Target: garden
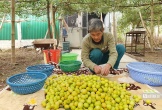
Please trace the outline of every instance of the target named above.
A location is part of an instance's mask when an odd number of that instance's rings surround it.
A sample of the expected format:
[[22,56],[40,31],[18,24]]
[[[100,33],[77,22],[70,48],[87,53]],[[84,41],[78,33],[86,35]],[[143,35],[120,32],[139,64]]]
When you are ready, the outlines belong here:
[[[156,90],[152,88],[152,85],[143,84],[129,78],[130,73],[125,71],[120,75],[118,74],[109,76],[87,75],[68,75],[63,73],[58,75],[54,73],[50,76],[46,76],[43,88],[37,90],[33,93],[27,94],[18,94],[12,91],[12,88],[7,85],[6,81],[10,76],[25,72],[28,66],[39,64],[44,64],[44,54],[42,50],[31,47],[26,47],[16,48],[16,36],[15,21],[20,18],[24,19],[29,15],[33,15],[38,17],[46,15],[47,33],[48,38],[57,40],[56,48],[59,48],[60,37],[62,37],[56,27],[56,21],[64,19],[66,15],[71,15],[76,13],[80,14],[85,12],[94,13],[101,18],[101,15],[107,13],[111,13],[111,20],[108,24],[109,31],[113,34],[116,44],[120,43],[125,44],[125,33],[141,27],[146,31],[146,41],[145,54],[144,56],[131,54],[126,52],[125,54],[140,62],[148,62],[158,64],[162,64],[162,57],[161,22],[161,9],[162,0],[135,0],[131,1],[123,0],[108,1],[102,0],[44,0],[9,0],[7,1],[0,1],[0,6],[1,10],[0,15],[2,19],[0,30],[3,28],[3,22],[7,22],[9,18],[11,25],[11,35],[9,40],[11,41],[11,49],[0,49],[0,109],[5,110],[11,110],[15,109],[26,110],[43,110],[56,110],[60,108],[63,108],[67,110],[77,110],[75,109],[84,110],[86,109],[91,110],[120,110],[139,110],[146,109],[150,110],[155,109],[160,110],[162,106],[157,98],[162,98]],[[144,79],[149,81],[153,84],[162,80],[154,80],[157,78],[145,76]],[[152,92],[155,97],[143,97],[143,94],[147,95]],[[30,77],[25,77],[21,83],[24,83]],[[6,14],[11,17],[3,19]],[[160,79],[162,73],[158,74]],[[11,6],[11,10],[7,8]],[[21,79],[20,76],[17,80]],[[119,12],[121,16],[118,16]]]

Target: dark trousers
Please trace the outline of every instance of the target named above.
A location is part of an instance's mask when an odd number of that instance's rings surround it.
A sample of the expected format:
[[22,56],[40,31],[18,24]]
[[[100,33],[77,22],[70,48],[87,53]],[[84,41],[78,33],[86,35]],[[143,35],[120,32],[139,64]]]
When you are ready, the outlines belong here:
[[[97,49],[93,49],[90,53],[90,57],[89,55],[91,61],[98,65],[107,63],[107,62],[109,58],[108,54],[110,53],[108,52],[104,53],[103,54],[101,50],[96,48]],[[118,55],[116,62],[113,68],[116,69],[118,69],[119,64],[121,59],[123,56],[125,52],[125,48],[124,45],[120,44],[119,44],[115,46],[117,47],[116,48]]]

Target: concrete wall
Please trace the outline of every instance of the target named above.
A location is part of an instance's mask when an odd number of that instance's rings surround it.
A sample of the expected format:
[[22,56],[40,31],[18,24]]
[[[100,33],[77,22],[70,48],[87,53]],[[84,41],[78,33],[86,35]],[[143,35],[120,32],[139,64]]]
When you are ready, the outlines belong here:
[[83,36],[82,38],[82,29],[80,28],[75,27],[77,28],[69,28],[68,33],[68,37],[64,39],[66,40],[64,41],[69,41],[70,43],[70,47],[75,48],[81,48],[81,44]]

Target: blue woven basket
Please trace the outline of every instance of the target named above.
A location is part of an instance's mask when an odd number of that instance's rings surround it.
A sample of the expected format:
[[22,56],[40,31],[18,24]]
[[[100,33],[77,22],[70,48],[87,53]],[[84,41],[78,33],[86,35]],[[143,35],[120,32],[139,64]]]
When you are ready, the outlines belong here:
[[132,79],[133,79],[138,82],[150,85],[151,86],[161,86],[162,84],[162,65],[158,64],[151,63],[147,62],[132,62],[126,65],[128,69],[130,75]]
[[27,67],[26,70],[28,72],[40,72],[44,73],[48,76],[50,76],[53,72],[54,66],[49,64],[37,64],[39,65],[35,65]]
[[36,92],[41,89],[44,85],[46,78],[47,80],[47,75],[44,73],[39,73],[39,74],[36,72],[31,73],[33,72],[28,73],[30,72],[26,72],[24,73],[20,73],[12,76],[8,78],[6,82],[10,87],[12,91],[18,94],[30,94]]

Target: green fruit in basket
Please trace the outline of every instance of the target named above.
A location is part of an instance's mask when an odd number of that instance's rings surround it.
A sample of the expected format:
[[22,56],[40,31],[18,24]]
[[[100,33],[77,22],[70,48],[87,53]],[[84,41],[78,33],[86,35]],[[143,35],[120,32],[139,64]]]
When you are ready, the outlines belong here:
[[143,98],[141,96],[137,95],[133,95],[133,98],[136,103],[137,103]]
[[102,91],[107,92],[108,90],[108,88],[106,87],[102,89],[104,90]]
[[46,107],[46,100],[43,100],[41,103],[42,107]]
[[73,102],[71,104],[70,102],[70,106],[69,104],[71,110],[75,110],[76,108],[76,107]]
[[106,108],[107,104],[106,106],[106,103],[102,102],[104,103],[101,104],[102,108]]
[[84,104],[84,108],[86,108],[86,110],[89,106],[89,104],[85,102]]
[[78,103],[78,108],[82,109],[83,107],[83,103],[81,102]]
[[88,107],[88,110],[94,110],[93,107]]
[[[57,77],[49,77],[49,78],[45,84],[46,99],[45,99],[47,103],[46,106],[44,103],[44,107],[48,108],[50,104],[48,103],[52,104],[52,108],[58,108],[58,106],[63,105],[64,109],[78,110],[81,109],[89,109],[89,110],[93,109],[97,110],[112,109],[119,109],[121,105],[122,106],[121,102],[126,102],[124,106],[127,106],[122,108],[130,108],[135,104],[130,102],[132,97],[131,93],[125,90],[125,88],[122,88],[121,84],[120,84],[115,81],[110,81],[104,78],[98,77],[100,76],[90,75],[81,75],[77,76],[73,75],[72,76],[64,75],[60,75],[56,78]],[[57,101],[57,107],[54,107],[52,103],[54,103],[50,101],[53,100],[55,104]],[[123,91],[121,92],[118,91]]]
[[85,99],[79,99],[79,103],[80,102],[84,103],[85,101]]
[[123,106],[121,105],[119,105],[119,110],[123,110]]
[[70,107],[70,106],[66,104],[65,106],[64,104],[64,107],[65,109],[69,109]]
[[55,110],[59,109],[59,105],[60,106],[58,102],[57,102],[53,105]]
[[76,110],[76,108],[77,107],[73,106],[69,108],[72,110]]
[[116,100],[115,101],[118,103],[122,100],[118,97],[114,99]]
[[78,101],[74,101],[74,106],[77,107],[78,105]]
[[87,90],[86,89],[82,89],[81,92],[82,94],[86,94],[87,92]]
[[134,106],[130,105],[128,106],[129,110],[133,110],[134,108]]
[[70,96],[69,94],[68,99],[72,101],[73,100],[73,96],[71,94]]
[[109,104],[108,103],[107,108],[109,110],[111,110],[112,106]]
[[95,104],[95,106],[101,106],[101,102],[99,101],[97,101],[93,104]]
[[103,100],[106,96],[106,93],[101,93],[100,95]]
[[101,110],[101,106],[95,106],[95,108],[93,109],[97,110]]
[[71,93],[73,97],[78,95],[76,91],[74,91]]

